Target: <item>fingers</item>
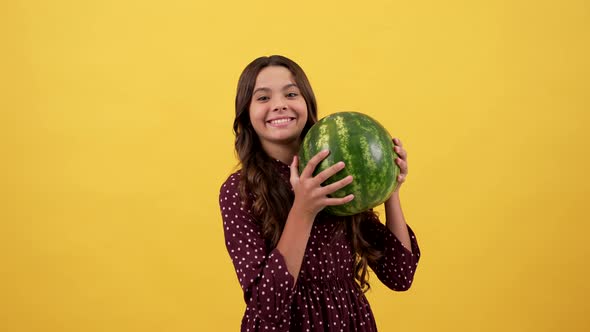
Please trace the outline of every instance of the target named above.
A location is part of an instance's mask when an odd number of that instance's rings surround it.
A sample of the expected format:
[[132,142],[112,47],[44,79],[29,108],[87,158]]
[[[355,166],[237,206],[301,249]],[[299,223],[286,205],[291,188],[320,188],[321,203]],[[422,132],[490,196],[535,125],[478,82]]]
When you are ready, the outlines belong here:
[[322,192],[324,195],[328,195],[333,193],[340,189],[341,189],[352,183],[353,179],[354,178],[350,175],[340,180],[330,184],[323,187],[322,188]]
[[396,146],[395,145],[394,150],[398,155],[401,159],[406,160],[407,158],[407,151],[403,148],[399,146]]
[[314,171],[318,164],[329,155],[329,150],[323,150],[312,157],[309,161],[304,169],[300,175],[302,177],[312,177]]
[[345,168],[345,163],[341,161],[337,163],[324,170],[320,173],[315,176],[314,180],[316,180],[318,185],[321,184],[329,178],[331,177],[340,171]]
[[407,158],[407,153],[405,149],[404,150],[403,145],[400,139],[396,138],[393,138],[394,147],[394,151],[404,160],[408,159]]
[[[331,194],[347,186],[353,182],[353,177],[350,175],[340,180],[330,184],[322,187],[322,194],[327,197]],[[325,203],[326,206],[330,206],[346,204],[354,199],[354,195],[352,194],[347,195],[347,196],[339,198],[326,198]]]
[[408,172],[407,151],[403,148],[402,141],[397,138],[393,138],[394,146],[394,150],[399,157],[395,159],[395,163],[397,164],[400,169],[400,173],[397,177],[398,186],[405,182]]
[[345,204],[353,200],[355,195],[351,194],[341,198],[328,198],[325,203],[326,206],[332,206]]
[[407,178],[402,175],[398,175],[398,181],[397,179],[398,186],[405,182],[406,179]]
[[401,167],[399,168],[405,168],[407,172],[407,152],[403,147],[401,142],[398,138],[394,138],[393,140],[394,144],[394,148],[393,148],[398,157],[395,161],[397,165]]
[[322,186],[324,182],[345,168],[345,163],[341,161],[334,164],[314,176],[313,173],[318,166],[329,154],[328,149],[320,152],[311,158],[299,175],[297,167],[299,160],[296,155],[291,164],[290,177],[290,181],[294,189],[296,201],[300,203],[299,206],[305,206],[312,211],[319,211],[326,206],[340,205],[348,203],[354,199],[354,195],[351,194],[344,197],[329,197],[329,195],[348,185],[354,180],[350,175],[333,183]]
[[397,180],[398,184],[404,183],[406,179],[407,175],[407,173],[403,174],[405,173],[401,173],[397,176]]
[[398,166],[400,169],[400,174],[405,175],[409,174],[408,173],[408,166],[407,161],[404,160],[400,158],[396,158],[395,162]]

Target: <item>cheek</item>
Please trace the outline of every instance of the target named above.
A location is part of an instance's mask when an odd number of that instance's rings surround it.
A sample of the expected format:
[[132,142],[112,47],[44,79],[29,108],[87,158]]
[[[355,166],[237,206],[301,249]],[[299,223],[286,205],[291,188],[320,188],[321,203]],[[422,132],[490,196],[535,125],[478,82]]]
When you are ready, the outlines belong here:
[[307,120],[309,115],[308,112],[307,106],[304,100],[302,104],[301,104],[299,109],[300,117],[305,120],[305,123]]
[[306,123],[307,123],[309,115],[308,114],[307,110],[305,109],[301,116],[301,118],[303,121],[301,122]]
[[249,115],[251,122],[254,122],[259,120],[261,116],[261,112],[253,105],[251,105],[249,109]]
[[249,112],[250,122],[254,130],[257,134],[260,134],[261,130],[263,130],[265,126],[265,113],[259,109],[255,107],[250,107]]

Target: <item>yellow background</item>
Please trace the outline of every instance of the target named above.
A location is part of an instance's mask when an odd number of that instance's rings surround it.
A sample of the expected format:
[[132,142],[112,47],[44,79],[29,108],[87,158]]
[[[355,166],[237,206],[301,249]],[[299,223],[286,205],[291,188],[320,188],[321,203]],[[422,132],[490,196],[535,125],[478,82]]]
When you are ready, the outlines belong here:
[[14,0],[0,4],[0,189],[0,331],[20,331],[237,331],[244,308],[241,291],[225,247],[217,202],[218,188],[236,164],[232,142],[233,101],[238,74],[254,57],[279,53],[293,58],[306,70],[318,97],[320,116],[349,109],[373,115],[406,144],[409,155],[410,175],[401,192],[406,217],[418,235],[423,254],[413,288],[407,293],[390,293],[373,276],[369,297],[381,331],[590,331],[588,217],[589,176],[590,8],[587,1],[366,1],[354,4],[338,1],[299,1],[295,2],[170,0],[166,1],[36,1]]

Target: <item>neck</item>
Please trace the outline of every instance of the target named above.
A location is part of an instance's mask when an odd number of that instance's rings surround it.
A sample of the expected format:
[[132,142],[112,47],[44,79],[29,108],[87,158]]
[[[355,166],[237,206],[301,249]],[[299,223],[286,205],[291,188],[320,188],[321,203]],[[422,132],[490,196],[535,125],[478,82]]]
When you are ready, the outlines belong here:
[[298,152],[301,141],[302,140],[298,139],[288,144],[263,144],[263,148],[265,151],[271,158],[279,160],[284,163],[288,165],[292,163],[294,157]]

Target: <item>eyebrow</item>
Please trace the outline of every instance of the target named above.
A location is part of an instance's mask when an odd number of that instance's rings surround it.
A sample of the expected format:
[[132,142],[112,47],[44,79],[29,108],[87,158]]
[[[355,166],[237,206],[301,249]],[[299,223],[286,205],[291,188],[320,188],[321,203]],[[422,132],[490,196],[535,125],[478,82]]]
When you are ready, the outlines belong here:
[[[269,91],[272,89],[265,87],[261,87],[256,89],[253,91],[253,94],[255,94],[259,91]],[[286,90],[292,87],[294,87],[298,88],[297,84],[293,83],[292,83],[285,85],[282,89],[282,90]]]

